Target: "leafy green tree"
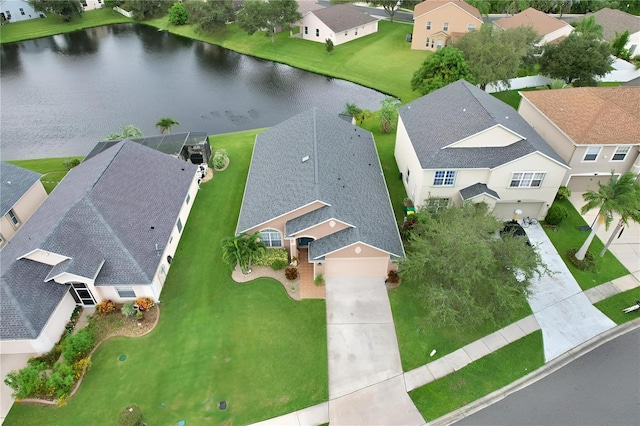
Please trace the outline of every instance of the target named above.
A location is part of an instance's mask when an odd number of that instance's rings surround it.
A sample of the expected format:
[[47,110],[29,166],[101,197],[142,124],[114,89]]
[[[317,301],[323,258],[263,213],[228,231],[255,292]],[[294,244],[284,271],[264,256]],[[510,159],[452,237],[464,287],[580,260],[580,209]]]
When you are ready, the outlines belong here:
[[416,222],[409,234],[406,259],[399,264],[399,273],[403,280],[419,284],[415,296],[420,302],[423,309],[418,319],[420,323],[458,328],[479,326],[488,322],[497,322],[507,317],[525,304],[532,280],[535,276],[548,271],[537,250],[525,244],[521,238],[509,233],[500,238],[495,237],[504,224],[490,214],[487,204],[466,203],[461,207],[443,207],[431,212],[425,207],[420,208],[416,214]]
[[599,209],[597,219],[594,224],[590,234],[582,246],[575,255],[578,260],[584,260],[589,247],[600,226],[604,224],[607,230],[612,220],[612,215],[616,213],[627,219],[634,219],[637,214],[632,212],[640,210],[640,184],[638,181],[638,176],[630,171],[619,177],[615,175],[613,170],[608,184],[597,183],[599,187],[598,191],[588,190],[583,195],[583,199],[587,202],[581,209],[581,213],[584,214],[593,209]]
[[382,7],[386,14],[390,17],[390,21],[393,22],[394,15],[398,8],[398,0],[375,0],[368,3],[376,7]]
[[475,7],[479,11],[482,16],[486,16],[490,13],[491,7],[489,2],[485,0],[465,0],[467,3]]
[[603,39],[603,27],[596,23],[595,15],[594,17],[593,15],[576,22],[574,25],[574,31],[572,32],[597,39]]
[[511,86],[508,80],[517,77],[521,67],[531,62],[537,50],[536,46],[542,38],[530,27],[521,27],[504,30],[497,29],[492,25],[485,24],[479,30],[468,33],[455,42],[454,46],[462,51],[470,72],[474,77],[475,81],[484,90],[489,83],[500,83],[507,87]]
[[346,103],[345,106],[345,110],[344,108],[343,114],[350,115],[354,117],[361,113],[362,109],[358,107],[355,103]]
[[170,24],[177,25],[186,25],[189,21],[189,16],[184,4],[181,2],[175,2],[171,7],[168,12],[168,20]]
[[233,8],[233,4],[231,0],[202,1],[200,0],[191,0],[184,3],[189,16],[190,23],[198,26],[199,30],[207,32],[214,32],[225,27],[226,23],[234,17]]
[[174,125],[180,125],[180,123],[176,120],[172,118],[168,117],[161,117],[155,126],[160,130],[161,134],[164,134],[165,132],[170,134],[171,130]]
[[271,42],[275,44],[275,33],[284,30],[289,30],[292,24],[303,17],[298,11],[298,4],[296,0],[248,0],[244,2],[243,7],[237,14],[237,21],[240,28],[251,35],[258,31],[265,29],[265,35],[271,38]]
[[397,120],[397,107],[400,102],[396,99],[392,98],[386,98],[381,101],[381,108],[379,111],[380,119],[380,123],[379,127],[381,132],[388,133],[395,128],[395,124]]
[[259,231],[253,234],[242,233],[236,236],[224,238],[221,243],[223,252],[222,254],[223,260],[233,268],[238,264],[245,275],[251,272],[251,263],[254,256],[260,252],[266,250],[266,246],[261,240]]
[[325,41],[325,46],[326,50],[330,55],[334,48],[334,44],[332,40],[328,38]]
[[631,58],[631,54],[630,50],[625,48],[625,45],[629,42],[630,32],[631,31],[627,30],[621,34],[617,33],[614,40],[611,44],[613,55],[619,58],[627,61]]
[[164,0],[145,0],[141,1],[127,1],[128,10],[133,13],[133,18],[139,21],[157,17],[166,13],[168,9],[172,6],[172,3]]
[[546,45],[544,52],[539,60],[541,74],[556,79],[561,79],[574,86],[595,86],[597,77],[601,77],[610,71],[613,60],[611,56],[611,48],[608,42],[578,33],[572,33],[567,37],[557,44]]
[[138,138],[143,136],[142,130],[135,126],[130,124],[131,125],[122,126],[120,133],[113,133],[108,136],[105,140],[113,141],[118,140],[127,139]]
[[80,17],[84,11],[81,2],[78,0],[28,0],[28,3],[38,12],[53,13],[61,16],[64,21],[67,22],[71,21],[75,17]]
[[411,89],[417,91],[424,95],[454,82],[460,79],[464,79],[472,83],[475,81],[471,74],[461,51],[454,47],[448,46],[428,56],[424,61],[420,68],[415,72],[411,81]]

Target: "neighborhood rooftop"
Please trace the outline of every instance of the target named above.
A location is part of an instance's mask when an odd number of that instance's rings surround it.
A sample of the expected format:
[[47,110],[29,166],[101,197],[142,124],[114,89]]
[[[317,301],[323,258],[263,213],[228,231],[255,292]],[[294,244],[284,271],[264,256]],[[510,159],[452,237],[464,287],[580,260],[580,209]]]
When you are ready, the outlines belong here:
[[0,162],[0,205],[1,215],[5,215],[20,199],[42,176],[38,173],[18,167],[8,163]]
[[529,101],[573,140],[576,144],[637,144],[640,138],[640,87],[626,86],[624,87],[588,87],[533,91],[523,91],[519,93]]
[[463,0],[428,0],[422,2],[415,6],[413,15],[414,19],[419,16],[436,9],[444,6],[451,3],[457,6],[476,18],[482,21],[483,19],[477,8],[469,4]]
[[544,35],[570,25],[545,13],[531,7],[513,16],[496,20],[494,24],[504,29],[516,28],[522,26],[530,26],[534,28],[538,34],[542,36]]
[[332,6],[311,12],[334,32],[339,32],[351,29],[377,20],[376,18],[372,17],[367,14],[362,12],[354,6],[350,4],[342,4]]
[[257,136],[237,228],[238,234],[318,200],[327,206],[289,221],[286,226],[288,235],[329,219],[345,222],[353,227],[316,240],[310,246],[310,257],[316,259],[336,250],[359,241],[387,252],[400,258],[404,253],[372,134],[339,118],[337,114],[311,109],[273,127]]
[[[512,107],[464,80],[459,80],[399,108],[399,114],[412,142],[422,168],[429,169],[494,168],[537,151],[563,165],[567,164]],[[495,126],[501,126],[525,138],[505,147],[447,147],[450,145]]]
[[[0,283],[2,291],[0,338],[5,339],[32,339],[37,337],[53,311],[70,288],[52,281],[58,275],[65,272],[96,279],[95,286],[150,284],[158,264],[158,247],[167,243],[187,192],[198,167],[133,142],[125,140],[71,170],[17,234],[2,250]],[[53,266],[23,258],[36,250],[42,250],[68,259]]]
[[592,13],[588,13],[585,17],[587,18],[593,15],[596,19],[596,23],[602,26],[603,36],[606,40],[611,40],[615,39],[617,33],[621,34],[629,29],[630,34],[640,32],[640,17],[616,9],[604,8]]

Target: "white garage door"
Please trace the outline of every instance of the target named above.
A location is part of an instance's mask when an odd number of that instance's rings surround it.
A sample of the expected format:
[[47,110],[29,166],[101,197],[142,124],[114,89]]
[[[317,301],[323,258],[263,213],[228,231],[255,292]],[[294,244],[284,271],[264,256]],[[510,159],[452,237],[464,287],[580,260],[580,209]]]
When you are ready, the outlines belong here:
[[576,192],[584,192],[590,189],[596,191],[599,189],[598,182],[605,184],[609,182],[610,176],[572,176],[568,183],[568,187],[571,191]]
[[543,204],[542,202],[528,203],[523,202],[521,203],[496,203],[493,211],[493,215],[498,218],[506,221],[514,219],[514,212],[517,208],[523,211],[522,217],[527,216],[537,218],[542,208]]
[[349,258],[327,259],[326,258],[325,265],[324,275],[328,277],[333,276],[377,276],[386,278],[387,274],[387,269],[389,258],[387,257],[377,257],[375,258]]

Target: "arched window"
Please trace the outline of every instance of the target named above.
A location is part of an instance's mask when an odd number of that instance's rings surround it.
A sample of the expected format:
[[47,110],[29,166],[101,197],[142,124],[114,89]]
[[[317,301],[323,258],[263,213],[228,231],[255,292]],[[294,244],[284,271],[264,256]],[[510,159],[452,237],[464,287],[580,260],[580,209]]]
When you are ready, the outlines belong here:
[[272,229],[261,230],[260,233],[261,239],[267,247],[282,247],[282,238],[280,232],[276,230]]

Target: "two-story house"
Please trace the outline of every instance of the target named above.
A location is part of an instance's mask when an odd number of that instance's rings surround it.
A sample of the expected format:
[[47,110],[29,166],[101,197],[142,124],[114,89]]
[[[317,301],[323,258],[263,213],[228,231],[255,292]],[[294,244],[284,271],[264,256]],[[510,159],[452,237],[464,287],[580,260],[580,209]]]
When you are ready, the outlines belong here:
[[433,51],[443,48],[459,37],[470,31],[480,28],[483,23],[482,16],[476,8],[462,0],[427,0],[415,6],[413,17],[414,22],[412,35],[411,48],[417,50],[428,50]]
[[573,27],[567,23],[533,8],[529,8],[517,14],[509,17],[498,19],[492,23],[497,27],[505,30],[525,26],[529,26],[533,28],[540,37],[542,37],[541,44],[548,43],[558,40],[558,41],[567,36],[573,31]]

